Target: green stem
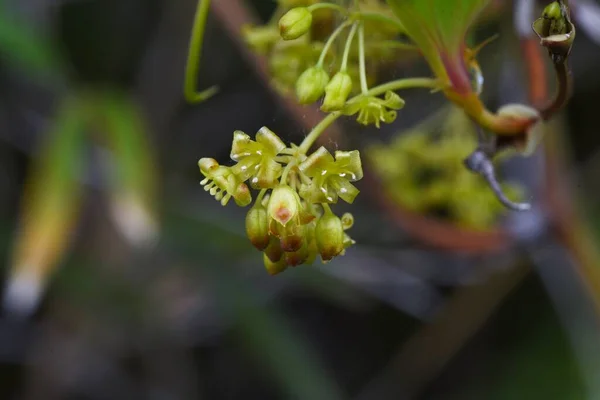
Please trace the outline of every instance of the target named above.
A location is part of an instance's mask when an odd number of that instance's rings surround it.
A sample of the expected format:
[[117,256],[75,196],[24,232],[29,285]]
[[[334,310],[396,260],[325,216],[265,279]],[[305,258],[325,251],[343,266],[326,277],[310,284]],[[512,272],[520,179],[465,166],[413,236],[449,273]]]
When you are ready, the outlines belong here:
[[[406,78],[389,82],[375,87],[364,94],[358,95],[350,99],[347,103],[348,104],[355,102],[366,96],[375,96],[380,95],[388,91],[393,91],[412,88],[427,88],[434,89],[439,87],[439,83],[437,80],[430,78]],[[305,154],[324,131],[328,127],[339,117],[343,114],[339,111],[330,114],[318,123],[308,135],[304,139],[299,148],[300,153]]]
[[322,67],[326,56],[331,46],[335,40],[336,38],[343,30],[344,29],[351,24],[351,21],[347,21],[337,27],[335,31],[331,34],[326,43],[322,51],[318,61],[316,65],[318,67]]
[[255,201],[255,204],[260,204],[262,202],[263,198],[267,191],[267,189],[261,189]]
[[343,55],[342,63],[340,68],[340,72],[346,72],[347,68],[347,64],[349,56],[349,54],[352,44],[354,36],[358,27],[358,23],[354,23],[352,26],[351,30],[346,41],[345,47]]
[[332,3],[318,3],[307,7],[309,11],[313,12],[314,11],[320,9],[332,9],[340,12],[344,14],[347,14],[347,9],[339,5]]
[[186,65],[184,85],[184,95],[187,101],[191,103],[198,103],[203,101],[214,95],[219,90],[215,85],[199,93],[196,89],[197,85],[197,79],[202,51],[203,40],[210,4],[210,0],[200,0],[196,12],[193,25],[192,34],[188,51],[188,57]]
[[285,184],[287,180],[288,175],[295,163],[294,161],[291,161],[285,168],[282,174],[280,181],[281,184]]
[[364,25],[365,24],[361,23],[359,29],[359,56],[360,78],[361,90],[363,94],[367,94],[368,90],[366,74],[365,58],[364,39]]
[[395,18],[389,17],[383,14],[371,12],[358,12],[351,15],[351,18],[358,19],[364,21],[368,20],[376,22],[380,22],[396,26],[400,32],[406,32],[405,28],[401,22]]

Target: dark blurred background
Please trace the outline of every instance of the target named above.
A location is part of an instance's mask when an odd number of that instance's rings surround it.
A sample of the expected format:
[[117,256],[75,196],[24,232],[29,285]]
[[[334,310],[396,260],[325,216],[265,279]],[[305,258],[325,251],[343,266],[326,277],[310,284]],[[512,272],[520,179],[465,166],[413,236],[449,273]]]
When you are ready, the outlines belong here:
[[[331,264],[298,267],[272,278],[265,272],[260,254],[251,247],[244,233],[244,210],[231,204],[224,208],[201,189],[197,160],[208,155],[226,164],[234,129],[252,134],[265,124],[287,140],[299,143],[308,127],[269,86],[225,19],[237,10],[223,5],[237,3],[265,22],[274,8],[272,0],[238,1],[214,0],[207,27],[198,87],[219,86],[219,93],[201,104],[187,105],[182,94],[183,76],[196,0],[6,0],[0,9],[0,249],[5,281],[5,307],[0,319],[0,399],[591,399],[600,397],[600,330],[593,283],[588,282],[576,250],[553,229],[553,208],[535,207],[531,214],[506,216],[503,227],[513,238],[507,246],[474,254],[437,248],[416,238],[373,199],[377,188],[368,182],[357,182],[362,193],[351,208],[357,222],[350,233],[358,243]],[[152,215],[160,233],[152,245],[137,245],[111,215],[111,150],[100,128],[88,128],[76,174],[81,188],[80,210],[62,257],[42,272],[37,293],[28,286],[8,289],[20,264],[14,255],[20,221],[28,206],[21,202],[33,173],[44,183],[43,169],[34,166],[52,130],[63,99],[74,93],[117,93],[141,109],[157,192]],[[575,93],[556,130],[568,160],[559,167],[569,183],[568,194],[594,234],[600,226],[598,106],[599,100],[600,35],[580,30],[572,55]],[[493,106],[527,99],[527,82],[512,19],[513,3],[506,1],[496,22],[483,28],[483,34],[500,30],[502,37],[481,52],[480,61],[486,77],[486,101]],[[359,128],[354,121],[342,121],[343,138],[328,138],[331,147],[362,147],[373,141],[384,141],[434,111],[444,100],[438,95],[410,92],[396,123],[378,130]],[[546,159],[542,151],[528,159],[517,158],[506,165],[507,173],[536,188],[545,177]],[[418,64],[410,68],[426,75],[427,69]],[[594,248],[599,240],[587,235]],[[18,289],[30,294],[13,297]],[[404,74],[400,65],[391,74]],[[533,202],[544,203],[542,193]]]

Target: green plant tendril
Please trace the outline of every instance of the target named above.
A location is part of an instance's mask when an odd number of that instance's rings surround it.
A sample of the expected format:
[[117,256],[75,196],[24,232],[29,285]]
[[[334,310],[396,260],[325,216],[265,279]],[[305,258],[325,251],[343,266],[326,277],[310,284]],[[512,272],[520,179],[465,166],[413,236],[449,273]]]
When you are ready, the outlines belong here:
[[218,86],[213,86],[200,92],[197,91],[197,79],[202,51],[203,40],[210,4],[210,0],[199,0],[194,20],[191,38],[188,52],[188,56],[186,66],[184,85],[184,95],[187,101],[191,103],[199,103],[209,98],[218,92]]

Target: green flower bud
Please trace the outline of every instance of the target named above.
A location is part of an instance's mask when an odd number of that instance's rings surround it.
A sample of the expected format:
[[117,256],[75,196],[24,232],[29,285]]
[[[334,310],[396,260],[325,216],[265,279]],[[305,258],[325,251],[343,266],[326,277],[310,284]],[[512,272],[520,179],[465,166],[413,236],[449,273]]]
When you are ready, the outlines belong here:
[[268,246],[264,250],[265,256],[269,258],[273,263],[277,262],[281,259],[283,255],[283,251],[281,247],[279,239],[273,236],[270,236],[270,240]]
[[304,7],[298,7],[290,10],[280,18],[279,23],[279,29],[281,37],[285,40],[291,40],[299,38],[308,32],[312,24],[312,14],[308,8]]
[[352,90],[352,79],[346,72],[338,72],[333,77],[326,87],[325,92],[325,97],[321,109],[322,111],[329,112],[340,110],[343,108]]
[[289,224],[281,229],[280,240],[280,244],[282,249],[286,252],[294,252],[299,250],[305,242],[305,230],[304,226],[297,223],[292,223],[294,224]]
[[263,257],[264,264],[267,271],[270,275],[275,275],[279,273],[284,271],[287,267],[287,264],[284,258],[282,258],[274,263],[265,253]]
[[296,191],[287,185],[278,185],[272,192],[267,206],[269,218],[275,221],[282,226],[286,226],[291,221],[297,217],[301,209],[300,199]]
[[344,232],[341,220],[328,209],[327,209],[321,218],[317,222],[315,230],[315,235],[317,247],[323,261],[329,261],[341,253],[344,249]]
[[241,30],[242,37],[248,46],[260,54],[266,54],[276,42],[280,40],[280,36],[279,33],[275,27],[269,25],[265,26],[260,26],[244,25]]
[[327,85],[329,81],[329,77],[326,71],[322,67],[314,66],[304,71],[297,80],[296,85],[296,93],[298,100],[301,104],[308,104],[313,103],[319,99],[324,93]]
[[563,63],[569,55],[575,38],[576,30],[570,19],[570,11],[567,5],[563,2],[556,1],[545,7],[541,18],[537,19],[532,25],[533,29],[541,40],[541,45],[547,48],[554,63]]
[[263,251],[269,244],[270,240],[267,211],[266,208],[259,203],[257,203],[247,213],[245,222],[246,224],[246,231],[247,235],[254,247],[261,251]]

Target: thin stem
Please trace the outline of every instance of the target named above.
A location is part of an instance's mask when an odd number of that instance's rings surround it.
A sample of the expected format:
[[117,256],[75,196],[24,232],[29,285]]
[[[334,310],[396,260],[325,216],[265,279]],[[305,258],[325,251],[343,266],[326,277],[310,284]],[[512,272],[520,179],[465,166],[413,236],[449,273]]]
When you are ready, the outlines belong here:
[[285,167],[283,172],[282,174],[281,181],[280,179],[281,184],[285,184],[287,180],[288,175],[292,168],[295,164],[295,161],[293,160]]
[[255,204],[260,204],[262,202],[263,198],[267,191],[267,189],[261,189],[255,201]]
[[399,32],[406,32],[405,28],[401,22],[397,19],[387,16],[383,14],[372,12],[358,12],[351,15],[351,18],[355,18],[364,21],[368,20],[376,22],[380,22],[388,24],[393,25],[398,28]]
[[325,213],[330,213],[332,212],[330,207],[329,204],[325,203],[321,203],[321,205]]
[[340,12],[344,14],[347,14],[347,9],[339,5],[332,3],[317,3],[307,7],[309,11],[313,12],[314,11],[320,9],[332,9]]
[[[384,93],[388,91],[392,91],[413,88],[429,88],[433,89],[438,87],[440,83],[436,80],[431,78],[407,78],[389,82],[375,87],[363,94],[358,95],[349,100],[348,103],[356,102],[357,101],[365,96],[376,96]],[[328,127],[339,117],[343,114],[338,111],[330,114],[322,120],[313,129],[304,139],[299,148],[300,153],[306,154],[312,145],[324,131]]]
[[196,12],[193,25],[192,34],[188,51],[188,57],[186,65],[184,85],[184,95],[187,101],[191,103],[198,103],[203,101],[214,95],[218,90],[218,86],[213,86],[199,93],[196,89],[197,85],[197,79],[202,51],[203,40],[210,4],[210,0],[200,0]]
[[351,21],[346,21],[336,28],[336,30],[331,34],[326,43],[321,53],[318,61],[316,66],[318,67],[322,67],[326,56],[331,46],[335,40],[336,38],[343,30],[344,29],[351,24]]
[[359,56],[360,78],[361,90],[363,94],[367,94],[368,90],[366,74],[365,57],[364,41],[364,25],[365,24],[361,23],[359,29]]
[[352,44],[354,36],[358,27],[358,23],[354,23],[347,38],[343,55],[342,63],[340,68],[340,72],[346,72],[347,68],[347,61],[348,63],[349,54]]

